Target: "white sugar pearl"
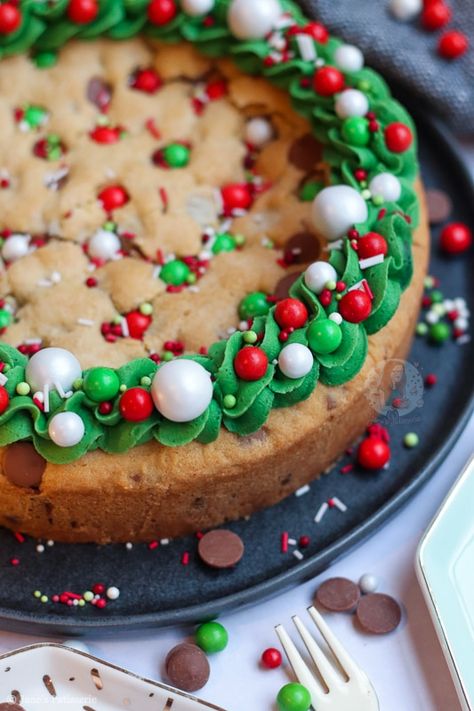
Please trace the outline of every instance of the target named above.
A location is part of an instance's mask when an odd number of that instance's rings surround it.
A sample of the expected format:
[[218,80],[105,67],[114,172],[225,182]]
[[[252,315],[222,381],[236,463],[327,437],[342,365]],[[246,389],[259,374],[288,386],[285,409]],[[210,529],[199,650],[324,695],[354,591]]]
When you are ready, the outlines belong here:
[[393,16],[400,21],[409,21],[415,18],[422,10],[422,0],[390,0],[389,9]]
[[213,9],[214,5],[214,0],[181,0],[181,6],[184,12],[188,15],[193,16],[197,16],[204,15],[208,13]]
[[177,359],[163,364],[158,370],[153,379],[151,390],[152,397],[157,410],[166,418],[175,422],[188,422],[200,416],[207,408],[212,400],[213,388],[209,372],[202,366],[194,361],[187,359]]
[[435,311],[431,310],[426,314],[425,318],[426,322],[432,325],[437,323],[438,322],[440,318],[438,314]]
[[382,196],[385,201],[390,202],[395,202],[400,198],[402,190],[401,184],[398,178],[394,175],[385,171],[374,177],[369,184],[369,190],[373,196]]
[[309,348],[302,344],[294,343],[283,347],[278,358],[278,364],[282,373],[289,378],[294,379],[301,378],[308,374],[313,366],[313,356]]
[[106,590],[106,594],[107,598],[111,600],[115,600],[119,598],[120,594],[120,590],[116,587],[115,586],[111,586]]
[[333,266],[327,262],[321,261],[317,261],[308,266],[304,275],[304,281],[307,287],[312,291],[317,294],[322,292],[328,282],[333,281],[337,281],[337,273]]
[[368,216],[367,204],[358,191],[349,186],[343,185],[325,187],[313,200],[312,213],[313,225],[320,234],[330,241],[339,239],[346,235],[347,231],[355,224],[364,222]]
[[51,439],[58,447],[71,447],[79,443],[83,438],[85,431],[84,423],[80,416],[73,412],[62,412],[53,416],[48,425],[48,432]]
[[29,235],[17,234],[13,234],[6,239],[2,247],[1,253],[4,260],[8,262],[13,262],[27,255],[30,249],[30,241],[31,237]]
[[254,147],[260,147],[272,140],[274,134],[272,124],[266,118],[260,117],[251,118],[246,124],[245,129],[245,140]]
[[362,593],[367,594],[372,593],[376,591],[379,585],[379,581],[377,577],[372,574],[367,573],[362,575],[359,581],[359,586]]
[[341,324],[343,319],[340,313],[339,312],[335,312],[329,315],[329,319],[333,321],[337,324],[339,325]]
[[358,90],[354,89],[347,89],[340,93],[335,102],[335,111],[338,116],[343,119],[355,116],[361,117],[366,115],[369,110],[369,103],[365,94]]
[[468,329],[469,325],[468,320],[465,318],[460,317],[460,318],[455,319],[454,324],[455,328],[460,330],[465,331]]
[[105,230],[99,229],[90,239],[88,243],[88,252],[91,257],[103,260],[109,260],[115,258],[121,247],[121,243],[117,235],[113,232]]
[[31,357],[26,367],[25,376],[26,381],[30,386],[34,392],[43,390],[47,385],[52,389],[57,389],[55,385],[59,385],[65,393],[70,390],[75,380],[82,376],[82,371],[81,366],[77,358],[70,352],[62,348],[43,348]]
[[227,18],[229,27],[233,35],[240,39],[257,39],[265,37],[273,28],[283,12],[278,0],[236,0],[232,0],[229,9]]
[[363,54],[359,48],[353,45],[347,44],[343,44],[337,48],[334,56],[335,62],[337,67],[344,72],[355,72],[361,70],[364,64],[364,58]]
[[83,642],[75,639],[69,639],[62,642],[63,645],[76,650],[87,654],[90,653],[89,647]]

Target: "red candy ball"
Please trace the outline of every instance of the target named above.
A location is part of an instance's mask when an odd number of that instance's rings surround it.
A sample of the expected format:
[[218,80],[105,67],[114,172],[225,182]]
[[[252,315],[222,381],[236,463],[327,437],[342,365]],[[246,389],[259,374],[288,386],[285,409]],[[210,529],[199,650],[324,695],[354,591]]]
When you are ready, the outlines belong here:
[[443,251],[447,252],[449,254],[458,254],[464,252],[471,246],[473,239],[472,233],[468,226],[462,223],[450,223],[444,227],[441,233],[440,240],[440,245]]
[[327,43],[329,37],[329,33],[325,26],[320,23],[316,22],[310,22],[303,28],[303,33],[309,35],[316,41],[323,44]]
[[236,209],[243,209],[245,210],[249,208],[252,202],[252,198],[249,186],[245,183],[233,183],[225,185],[221,189],[221,194],[223,202],[224,212],[229,213]]
[[275,648],[268,648],[261,654],[261,661],[263,666],[269,669],[273,669],[277,668],[281,665],[282,661],[282,656],[279,650]]
[[357,243],[359,259],[366,259],[381,254],[386,255],[388,250],[387,242],[383,236],[374,232],[370,232],[359,238]]
[[139,387],[134,387],[124,392],[120,400],[119,409],[122,416],[126,421],[138,422],[142,421],[150,417],[154,409],[152,397],[149,392]]
[[104,188],[99,194],[97,198],[101,201],[103,209],[107,212],[110,212],[125,205],[128,202],[129,198],[127,191],[122,186],[115,185]]
[[152,322],[152,316],[143,314],[139,311],[132,311],[125,316],[130,337],[136,339],[142,339],[144,334]]
[[157,72],[153,68],[138,70],[135,75],[131,84],[132,88],[149,94],[153,94],[162,86],[162,81]]
[[382,468],[390,459],[390,449],[387,443],[382,440],[381,438],[373,436],[369,436],[360,443],[357,455],[358,462],[363,468],[373,470]]
[[438,45],[438,51],[441,56],[447,59],[454,59],[459,57],[467,51],[469,45],[469,41],[466,35],[458,31],[453,30],[445,33],[441,36]]
[[329,97],[343,90],[345,85],[344,75],[336,68],[329,66],[325,66],[316,70],[313,77],[313,87],[316,93],[322,96]]
[[385,141],[388,149],[393,152],[398,153],[406,151],[410,146],[412,144],[413,138],[412,132],[408,126],[399,122],[395,122],[388,125],[385,129]]
[[97,126],[94,130],[89,133],[91,139],[98,143],[103,144],[112,144],[117,142],[120,138],[120,131],[119,129],[106,126]]
[[14,5],[7,3],[0,5],[0,34],[11,34],[17,30],[20,26],[22,21],[22,16],[20,10]]
[[275,319],[279,326],[284,329],[292,327],[296,329],[301,327],[306,323],[308,316],[308,312],[306,307],[303,302],[293,298],[286,298],[278,303],[275,309]]
[[371,300],[367,293],[358,289],[355,289],[346,293],[339,302],[339,311],[343,318],[345,320],[352,323],[358,323],[366,319],[370,315],[372,306],[371,304]]
[[160,26],[167,24],[177,15],[177,9],[174,0],[152,0],[149,5],[147,11],[150,22],[155,25]]
[[422,12],[421,19],[421,23],[425,29],[434,31],[444,26],[450,21],[452,13],[450,8],[440,0],[435,1],[437,2],[432,2],[425,6]]
[[87,24],[93,21],[98,14],[99,8],[97,0],[70,0],[67,11],[68,18],[73,22],[77,24]]
[[234,369],[239,378],[248,381],[254,381],[259,379],[265,375],[268,365],[268,358],[265,352],[260,348],[253,346],[246,346],[238,352],[234,359]]
[[4,386],[0,386],[0,414],[3,414],[6,410],[9,404],[9,396],[7,391]]

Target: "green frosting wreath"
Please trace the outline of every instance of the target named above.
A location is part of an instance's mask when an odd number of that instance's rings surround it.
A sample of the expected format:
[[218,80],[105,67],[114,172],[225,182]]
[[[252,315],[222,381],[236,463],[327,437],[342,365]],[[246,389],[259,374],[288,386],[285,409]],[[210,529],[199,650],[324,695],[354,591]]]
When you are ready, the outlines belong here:
[[[208,408],[195,420],[180,423],[166,419],[156,409],[144,421],[126,421],[119,410],[123,390],[138,386],[148,391],[159,366],[149,358],[134,360],[115,371],[122,389],[114,396],[110,413],[101,415],[98,402],[88,397],[79,379],[71,396],[63,400],[56,391],[50,392],[50,412],[46,414],[23,389],[28,358],[11,346],[0,344],[8,404],[0,416],[0,447],[19,440],[31,440],[39,453],[50,462],[68,463],[95,449],[117,454],[154,439],[166,446],[181,446],[194,440],[205,444],[217,439],[221,425],[237,435],[248,435],[260,429],[274,407],[287,407],[308,398],[319,381],[334,387],[353,378],[365,362],[369,335],[381,330],[393,316],[412,275],[411,235],[419,217],[414,182],[418,172],[414,126],[408,114],[391,96],[388,88],[379,75],[367,68],[344,72],[345,88],[356,88],[367,96],[374,130],[365,145],[354,145],[343,132],[343,121],[335,111],[335,96],[319,95],[313,85],[314,61],[302,59],[295,36],[311,25],[294,3],[284,0],[280,4],[290,21],[281,32],[286,33],[292,50],[286,58],[276,60],[268,38],[244,40],[234,38],[227,23],[230,0],[217,0],[209,15],[192,17],[175,6],[175,16],[164,24],[154,24],[149,17],[150,0],[99,0],[96,17],[85,24],[71,21],[68,11],[70,0],[48,3],[38,0],[21,0],[19,7],[20,19],[18,28],[0,35],[0,58],[28,51],[39,66],[50,66],[62,45],[72,38],[92,40],[100,36],[121,40],[141,33],[167,42],[190,41],[203,53],[214,57],[229,55],[245,73],[261,75],[290,94],[295,110],[307,118],[324,149],[324,159],[331,169],[331,185],[349,185],[360,193],[367,202],[368,216],[364,223],[353,225],[356,237],[373,231],[384,238],[388,249],[382,261],[362,270],[352,236],[343,237],[341,249],[332,249],[330,260],[344,289],[336,296],[335,284],[329,285],[330,302],[308,288],[303,274],[291,287],[290,296],[305,304],[310,319],[282,340],[273,305],[265,316],[255,317],[251,331],[258,336],[255,346],[265,353],[269,363],[263,376],[251,381],[238,377],[233,361],[247,343],[245,334],[238,331],[211,346],[207,355],[184,355],[211,373],[214,394]],[[308,347],[308,330],[313,322],[327,318],[338,310],[343,296],[363,282],[371,296],[370,314],[359,322],[341,321],[341,343],[332,353],[313,352],[313,365],[303,378],[285,377],[277,363],[282,349],[294,342]],[[52,416],[62,412],[75,412],[82,420],[86,429],[80,442],[67,448],[55,445],[47,428]],[[399,179],[402,192],[397,202],[386,202],[366,189],[371,179],[384,171]],[[335,52],[343,42],[333,37],[316,41],[309,32],[321,65],[335,66]],[[411,136],[408,146],[388,147],[387,127],[402,124]]]

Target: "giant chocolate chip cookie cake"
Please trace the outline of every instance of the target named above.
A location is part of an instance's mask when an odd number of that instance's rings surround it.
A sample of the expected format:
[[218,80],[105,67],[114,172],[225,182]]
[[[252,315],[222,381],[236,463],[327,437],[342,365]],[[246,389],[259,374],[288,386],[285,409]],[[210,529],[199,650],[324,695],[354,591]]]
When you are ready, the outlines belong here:
[[365,67],[361,51],[331,36],[320,23],[307,20],[293,2],[273,0],[24,0],[0,5],[0,225],[1,232],[0,319],[0,524],[35,536],[74,542],[137,541],[207,528],[274,503],[325,470],[375,415],[365,389],[375,367],[407,354],[416,319],[429,248],[412,121],[377,74]]

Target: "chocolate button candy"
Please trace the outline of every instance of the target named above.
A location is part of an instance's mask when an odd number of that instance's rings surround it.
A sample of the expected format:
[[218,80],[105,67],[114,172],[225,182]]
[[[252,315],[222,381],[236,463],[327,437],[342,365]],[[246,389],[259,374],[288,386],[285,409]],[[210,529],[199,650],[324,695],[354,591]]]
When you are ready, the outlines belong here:
[[309,172],[314,169],[315,165],[322,160],[322,146],[312,134],[305,134],[294,141],[289,150],[288,154],[288,158],[291,164],[302,171]]
[[221,529],[208,532],[204,535],[199,542],[198,547],[198,553],[204,563],[214,568],[223,569],[232,567],[238,563],[242,557],[244,552],[244,545],[240,537],[236,534],[229,530]]
[[336,577],[327,580],[321,584],[316,594],[316,601],[325,608],[330,611],[337,612],[345,612],[353,610],[356,606],[360,598],[360,589],[355,583],[348,579],[340,577]]
[[320,253],[320,246],[319,242],[314,234],[310,232],[299,232],[290,237],[286,243],[284,253],[288,263],[293,263],[298,264],[316,261]]
[[438,224],[448,219],[452,211],[452,201],[448,194],[443,191],[436,189],[428,189],[426,192],[426,196],[429,222],[432,224]]
[[293,272],[286,275],[279,280],[275,288],[274,292],[274,296],[278,299],[283,299],[288,297],[290,288],[293,284],[298,278],[302,272]]
[[207,683],[210,673],[210,668],[208,660],[204,652],[196,645],[189,643],[183,643],[176,646],[168,653],[165,664],[166,669],[166,673],[170,681],[175,687],[188,692],[193,692],[199,690]]
[[401,618],[401,608],[397,601],[388,595],[377,593],[373,593],[362,597],[357,608],[356,615],[359,623],[364,631],[374,634],[385,634],[391,632],[399,625]]
[[3,460],[3,474],[11,483],[19,487],[36,488],[40,486],[47,462],[41,455],[37,453],[33,445],[28,442],[16,442],[7,447]]

